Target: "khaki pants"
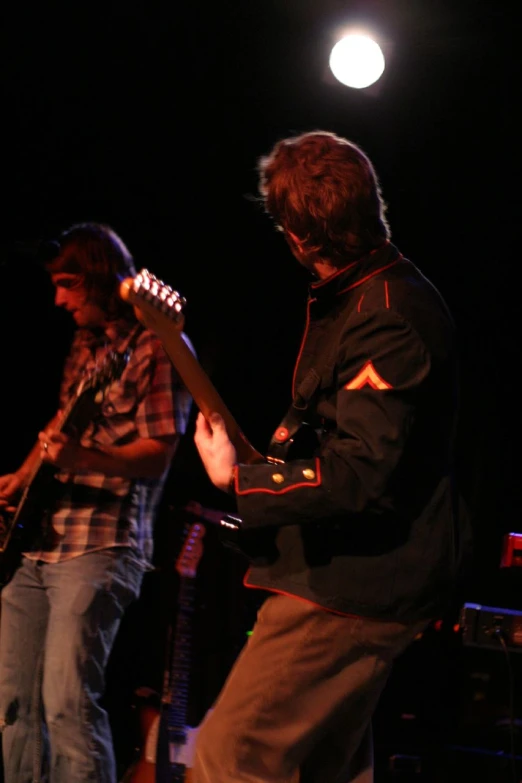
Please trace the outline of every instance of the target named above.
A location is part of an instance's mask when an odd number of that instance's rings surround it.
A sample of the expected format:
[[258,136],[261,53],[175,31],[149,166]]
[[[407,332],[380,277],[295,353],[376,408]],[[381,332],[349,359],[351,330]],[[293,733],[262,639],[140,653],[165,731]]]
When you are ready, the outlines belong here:
[[353,783],[370,783],[373,779],[373,752],[371,740],[371,719],[394,660],[425,626],[426,621],[411,626],[359,617],[346,617],[327,612],[305,601],[281,595],[272,595],[263,603],[252,633],[236,661],[212,711],[207,715],[199,730],[191,779],[195,783]]

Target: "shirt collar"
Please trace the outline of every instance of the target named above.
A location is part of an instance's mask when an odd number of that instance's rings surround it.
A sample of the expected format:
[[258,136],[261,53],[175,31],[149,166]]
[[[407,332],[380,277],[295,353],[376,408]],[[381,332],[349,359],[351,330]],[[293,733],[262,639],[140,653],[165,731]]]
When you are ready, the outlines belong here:
[[111,325],[114,332],[114,336],[111,340],[104,331],[94,331],[87,329],[83,329],[79,330],[78,341],[86,348],[93,352],[97,349],[103,347],[111,348],[111,350],[117,351],[123,348],[135,330],[140,328],[139,323],[138,325],[125,319],[116,321]]

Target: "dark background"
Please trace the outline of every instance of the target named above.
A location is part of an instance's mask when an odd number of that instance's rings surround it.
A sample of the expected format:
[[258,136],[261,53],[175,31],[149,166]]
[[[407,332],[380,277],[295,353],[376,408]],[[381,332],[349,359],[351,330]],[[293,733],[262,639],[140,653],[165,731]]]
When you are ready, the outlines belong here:
[[[459,454],[464,487],[474,516],[475,558],[465,600],[521,610],[520,570],[499,568],[503,536],[522,529],[520,505],[520,380],[520,176],[521,18],[517,3],[470,0],[265,1],[231,0],[217,4],[117,3],[10,5],[4,12],[2,54],[3,201],[0,270],[1,381],[0,472],[16,468],[54,407],[59,373],[72,331],[66,315],[53,309],[50,285],[31,259],[35,245],[78,221],[97,220],[112,225],[133,252],[138,267],[146,267],[186,296],[186,327],[202,364],[252,443],[262,451],[288,404],[293,361],[303,323],[307,278],[251,195],[256,193],[256,161],[281,136],[322,127],[349,137],[369,154],[380,176],[394,243],[432,279],[447,299],[457,323],[462,361],[462,413]],[[483,748],[506,744],[498,722],[509,707],[506,660],[502,652],[463,649],[459,635],[450,630],[428,633],[399,666],[381,708],[382,737],[393,737],[394,720],[415,693],[418,734],[405,738],[404,721],[398,723],[396,743],[418,748],[420,738],[439,732],[457,743],[465,726],[467,745]],[[195,455],[190,432],[176,460],[158,525],[157,572],[147,577],[143,598],[124,624],[113,657],[108,697],[123,765],[132,746],[130,692],[140,683],[161,691],[167,631],[176,614],[177,578],[174,566],[189,519],[181,509],[189,498],[220,509],[225,501],[210,486]],[[212,530],[206,535],[195,610],[193,721],[197,723],[215,695],[252,622],[258,599],[240,588],[244,562],[220,546]],[[328,53],[342,27],[354,21],[372,25],[384,45],[388,66],[379,84],[361,92],[345,87],[328,75]],[[484,709],[481,720],[469,718],[470,704]],[[488,682],[490,690],[477,694],[475,684]]]

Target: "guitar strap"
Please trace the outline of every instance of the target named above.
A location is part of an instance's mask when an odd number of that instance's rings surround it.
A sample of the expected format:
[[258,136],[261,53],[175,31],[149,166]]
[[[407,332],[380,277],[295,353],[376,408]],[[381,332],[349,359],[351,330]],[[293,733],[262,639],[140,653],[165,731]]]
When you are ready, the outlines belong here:
[[266,457],[268,462],[279,463],[285,462],[288,451],[297,433],[305,426],[309,426],[306,418],[321,386],[321,379],[326,370],[333,368],[333,351],[327,351],[315,366],[309,369],[297,388],[291,403],[286,413],[274,433],[269,444]]
[[[139,322],[136,326],[132,327],[123,343],[117,348],[110,344],[106,348],[102,358],[105,359],[110,355],[114,357],[117,355],[124,358],[126,362],[130,357],[134,349],[140,335],[144,330],[145,327]],[[71,388],[73,389],[77,389],[83,378],[78,378]]]
[[144,330],[144,326],[139,322],[131,331],[127,341],[124,345],[123,349],[119,349],[122,354],[130,354],[134,349],[138,339],[140,335]]

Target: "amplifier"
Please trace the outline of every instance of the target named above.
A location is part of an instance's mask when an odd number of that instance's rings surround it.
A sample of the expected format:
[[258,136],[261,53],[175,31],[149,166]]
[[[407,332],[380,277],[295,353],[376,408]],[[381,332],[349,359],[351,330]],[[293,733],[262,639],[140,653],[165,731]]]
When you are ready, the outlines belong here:
[[522,611],[482,605],[473,603],[465,603],[461,610],[460,617],[460,627],[463,631],[462,640],[464,645],[474,646],[500,650],[504,649],[504,642],[507,649],[517,652],[522,652]]
[[522,567],[522,533],[511,532],[505,535],[503,539],[501,562],[501,568]]

